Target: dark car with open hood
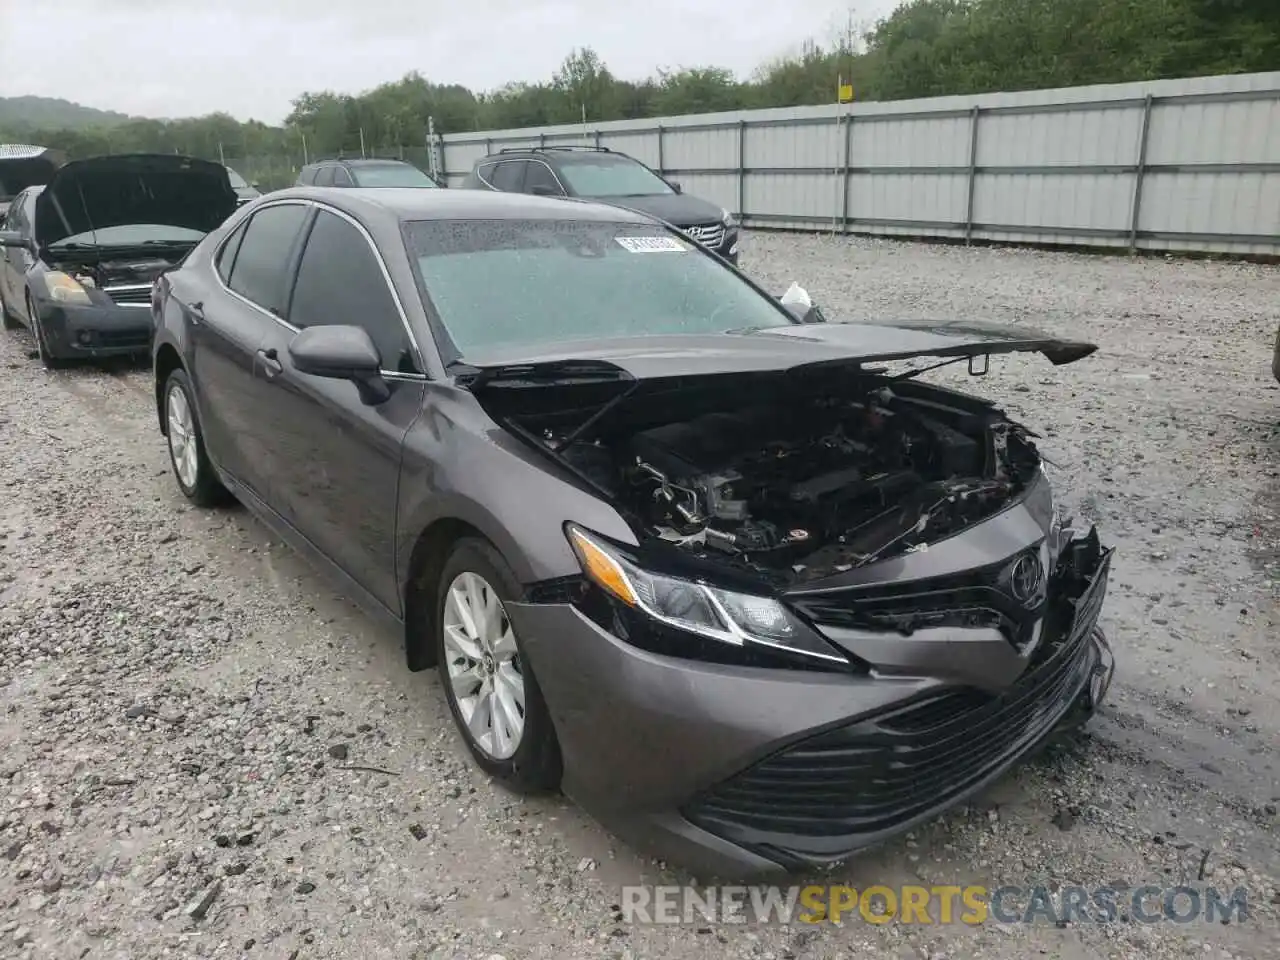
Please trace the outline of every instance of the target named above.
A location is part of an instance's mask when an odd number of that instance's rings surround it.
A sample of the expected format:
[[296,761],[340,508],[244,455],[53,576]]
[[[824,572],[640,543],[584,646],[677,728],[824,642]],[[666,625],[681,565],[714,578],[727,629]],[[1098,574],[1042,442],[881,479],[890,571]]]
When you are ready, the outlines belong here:
[[68,360],[147,353],[152,333],[151,296],[154,279],[183,259],[192,247],[236,209],[237,195],[222,164],[176,155],[131,154],[106,156],[70,162],[59,168],[43,186],[29,186],[16,196],[0,229],[0,305],[6,328],[24,324],[32,331],[42,362],[50,368]]
[[578,146],[508,147],[477,160],[462,187],[549,196],[585,199],[635,209],[677,227],[682,233],[736,265],[739,261],[741,233],[737,217],[727,209],[684,192],[680,183],[667,179],[633,157],[604,147]]
[[356,600],[401,630],[409,669],[437,668],[450,713],[478,766],[520,790],[562,790],[625,840],[702,875],[753,876],[832,863],[934,817],[985,787],[1056,733],[1086,719],[1108,691],[1114,661],[1099,622],[1112,554],[1091,526],[1078,527],[1060,513],[1032,432],[986,400],[922,380],[924,371],[953,362],[980,376],[999,354],[1037,353],[1062,366],[1090,356],[1095,346],[978,321],[828,323],[799,296],[793,310],[676,230],[641,213],[588,202],[465,190],[291,188],[238,211],[157,282],[154,369],[158,421],[181,493],[200,506],[234,495]]

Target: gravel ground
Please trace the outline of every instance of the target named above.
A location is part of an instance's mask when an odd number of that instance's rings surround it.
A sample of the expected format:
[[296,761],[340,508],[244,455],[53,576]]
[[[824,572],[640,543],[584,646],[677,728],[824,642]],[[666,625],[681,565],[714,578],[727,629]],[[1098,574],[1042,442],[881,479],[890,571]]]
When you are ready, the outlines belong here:
[[520,801],[492,785],[467,762],[433,675],[407,675],[395,637],[372,625],[241,510],[191,511],[173,483],[151,403],[149,371],[121,368],[43,372],[24,333],[0,337],[0,957],[155,959],[161,957],[380,958],[820,958],[878,953],[905,958],[1263,957],[1279,949],[1280,706],[1280,393],[1267,368],[1280,308],[1280,271],[1257,266],[758,235],[746,247],[746,268],[780,291],[798,279],[836,320],[878,315],[976,317],[1025,322],[1101,344],[1099,354],[1060,370],[1039,358],[998,358],[980,387],[1042,433],[1063,497],[1119,547],[1105,619],[1121,661],[1110,704],[1082,735],[1026,765],[976,802],[841,870],[846,883],[1129,884],[1247,886],[1252,914],[1246,923],[925,926],[623,925],[616,916],[621,884],[683,879],[614,842],[567,801]]

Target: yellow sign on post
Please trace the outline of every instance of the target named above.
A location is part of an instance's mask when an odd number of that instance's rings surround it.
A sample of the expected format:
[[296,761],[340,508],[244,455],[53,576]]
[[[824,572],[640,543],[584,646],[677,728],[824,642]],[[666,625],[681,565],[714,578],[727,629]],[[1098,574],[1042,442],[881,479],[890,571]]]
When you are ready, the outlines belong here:
[[838,102],[843,103],[848,103],[854,101],[854,90],[852,84],[841,84],[838,88]]

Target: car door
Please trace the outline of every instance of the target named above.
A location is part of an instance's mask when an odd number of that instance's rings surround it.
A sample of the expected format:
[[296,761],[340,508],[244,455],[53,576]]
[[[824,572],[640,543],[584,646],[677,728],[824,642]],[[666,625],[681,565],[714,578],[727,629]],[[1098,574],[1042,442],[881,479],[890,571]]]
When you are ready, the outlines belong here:
[[38,191],[29,189],[22,192],[9,209],[14,218],[12,229],[28,241],[28,247],[7,249],[10,288],[6,293],[7,302],[13,312],[24,318],[29,328],[33,322],[27,311],[27,273],[37,264],[37,256],[32,252],[36,243],[34,228],[35,216],[35,199]]
[[[5,304],[14,305],[11,309],[18,309],[22,306],[15,298],[15,285],[14,280],[16,274],[17,248],[0,248],[0,294]],[[13,200],[0,226],[0,230],[7,232],[19,232],[17,225],[20,219],[20,209],[25,192],[20,192]]]
[[189,356],[206,448],[214,461],[238,483],[260,499],[270,503],[269,475],[265,470],[272,437],[262,428],[261,407],[267,389],[254,376],[254,359],[265,336],[283,317],[290,273],[311,208],[306,203],[285,201],[259,209],[227,237],[215,255],[214,270],[218,288],[186,298],[187,326],[190,332]]
[[[420,411],[425,384],[418,349],[409,333],[403,310],[372,239],[351,217],[321,206],[308,235],[298,266],[285,325],[279,325],[264,342],[257,375],[272,388],[261,409],[270,423],[274,453],[272,483],[284,518],[316,548],[393,613],[401,613],[395,565],[395,524],[403,438]],[[353,382],[303,375],[292,366],[287,346],[297,330],[324,324],[346,324],[364,327],[379,350],[391,396],[377,406],[363,403]]]

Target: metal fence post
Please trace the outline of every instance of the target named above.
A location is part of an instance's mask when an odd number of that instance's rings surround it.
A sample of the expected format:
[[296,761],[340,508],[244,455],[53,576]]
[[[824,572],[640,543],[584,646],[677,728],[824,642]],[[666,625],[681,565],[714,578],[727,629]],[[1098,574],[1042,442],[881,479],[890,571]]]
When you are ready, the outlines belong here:
[[840,219],[842,234],[848,234],[848,213],[850,189],[850,179],[852,128],[855,120],[852,113],[846,114],[843,151],[842,196]]
[[657,163],[659,175],[665,177],[664,146],[664,129],[662,125],[658,123],[657,130]]
[[1136,251],[1143,187],[1147,163],[1150,125],[1153,103],[1152,94],[1147,94],[1144,99],[1139,140],[1138,154],[1131,209],[1128,244],[1131,252]]
[[973,228],[978,144],[978,136],[981,108],[976,104],[971,110],[970,142],[969,147],[967,200],[965,226],[965,242],[967,246],[970,242]]
[[600,149],[601,145],[601,131],[597,129],[594,132],[594,145],[596,149]]
[[545,147],[546,137],[545,132],[539,131],[539,148]]
[[746,120],[740,120],[738,124],[738,136],[737,155],[738,193],[737,214],[739,221],[745,221],[745,189],[746,167],[746,134],[747,124]]

